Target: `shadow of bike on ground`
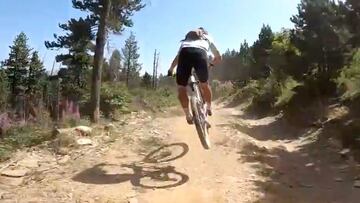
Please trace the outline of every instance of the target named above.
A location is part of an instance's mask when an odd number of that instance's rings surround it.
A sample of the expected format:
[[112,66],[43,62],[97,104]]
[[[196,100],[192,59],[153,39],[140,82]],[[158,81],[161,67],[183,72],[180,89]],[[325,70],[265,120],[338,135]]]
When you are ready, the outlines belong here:
[[171,144],[165,145],[151,152],[147,155],[145,157],[142,162],[149,163],[163,163],[173,161],[177,159],[181,158],[187,154],[189,150],[188,144],[184,143],[175,143]]
[[160,163],[167,164],[171,161],[178,159],[186,155],[189,150],[188,144],[183,143],[175,143],[173,144],[165,145],[151,152],[141,161],[129,164],[120,164],[122,165],[102,163],[94,166],[81,172],[73,177],[72,180],[83,183],[90,184],[120,184],[129,181],[133,186],[151,189],[165,189],[179,186],[188,182],[189,178],[186,174],[176,171],[175,167],[170,165],[164,166],[159,166]]

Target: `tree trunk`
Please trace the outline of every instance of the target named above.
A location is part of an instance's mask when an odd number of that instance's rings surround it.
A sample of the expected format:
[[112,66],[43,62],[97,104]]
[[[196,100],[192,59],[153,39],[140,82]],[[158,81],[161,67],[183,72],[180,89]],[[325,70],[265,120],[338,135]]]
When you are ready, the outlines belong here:
[[157,51],[155,48],[153,63],[153,71],[152,82],[152,86],[154,90],[155,88],[155,82],[156,68],[156,59]]
[[130,51],[129,49],[129,53],[127,61],[127,65],[126,78],[126,86],[129,87],[129,83],[130,75],[131,71],[130,73],[131,69],[131,65],[130,62],[131,64],[131,60],[130,56],[131,57]]
[[158,77],[157,79],[158,74],[159,58],[160,53],[157,53],[156,59],[155,74],[154,80],[155,82],[155,87],[154,85],[155,89],[157,89],[158,83]]
[[111,1],[109,0],[104,0],[102,5],[103,7],[100,18],[100,21],[97,34],[96,42],[96,46],[94,60],[94,64],[92,76],[91,96],[91,100],[93,113],[91,117],[91,121],[94,123],[98,123],[100,115],[100,95],[101,81],[101,77],[103,61],[104,49],[106,42],[107,33],[106,29],[107,21],[110,11],[111,5]]

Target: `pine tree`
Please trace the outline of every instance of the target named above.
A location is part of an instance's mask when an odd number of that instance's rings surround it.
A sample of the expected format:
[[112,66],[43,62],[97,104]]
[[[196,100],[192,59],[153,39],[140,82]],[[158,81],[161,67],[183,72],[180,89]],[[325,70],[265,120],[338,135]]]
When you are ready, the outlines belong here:
[[271,50],[272,46],[272,42],[274,38],[274,34],[272,31],[271,27],[268,25],[263,25],[263,26],[260,32],[258,40],[256,41],[252,47],[252,59],[253,57],[255,63],[254,66],[254,71],[251,75],[256,78],[261,77],[267,77],[269,74],[269,70],[267,65],[268,53]]
[[273,37],[274,39],[274,34],[272,31],[271,27],[268,25],[263,25],[263,26],[260,32],[258,40],[256,41],[255,42],[253,46],[253,58],[254,58],[256,62],[260,62],[266,55],[266,52],[271,49],[272,45]]
[[30,94],[35,95],[41,95],[42,91],[42,86],[44,82],[45,72],[45,70],[42,62],[41,62],[37,51],[34,51],[31,58],[29,66],[29,72],[27,82],[27,90]]
[[152,78],[150,74],[146,72],[145,72],[144,76],[142,78],[142,86],[148,89],[150,89],[152,85]]
[[122,67],[121,66],[121,54],[119,50],[115,49],[112,54],[110,58],[109,64],[109,68],[108,73],[107,72],[110,81],[119,81],[120,79],[120,75]]
[[131,33],[129,37],[125,42],[125,44],[123,48],[122,49],[122,54],[124,61],[124,67],[126,70],[126,85],[129,86],[129,83],[130,79],[134,79],[134,78],[138,77],[140,71],[142,66],[138,61],[140,56],[138,52],[139,50],[135,36],[131,31]]
[[249,46],[249,45],[246,40],[240,45],[239,55],[240,59],[242,63],[242,64],[246,65],[250,65],[251,59],[252,58],[251,55],[251,50]]
[[6,72],[11,92],[11,103],[14,108],[15,102],[15,98],[17,95],[17,89],[22,89],[26,88],[28,71],[30,61],[29,57],[31,49],[29,47],[27,43],[28,39],[25,33],[21,32],[15,39],[12,46],[10,48],[9,58],[5,61],[4,66],[6,66]]
[[341,4],[343,3],[339,2],[343,7],[344,8],[345,6],[346,18],[346,22],[348,25],[352,34],[351,40],[350,42],[353,47],[359,47],[360,45],[360,1],[358,0],[348,0],[344,3],[346,4]]
[[313,81],[318,88],[311,88],[312,90],[316,90],[318,94],[325,94],[334,92],[335,84],[331,78],[338,74],[338,70],[344,67],[345,58],[344,53],[348,51],[346,45],[350,38],[349,33],[343,22],[343,14],[341,14],[341,8],[337,2],[329,0],[319,0],[315,1],[311,0],[302,0],[298,7],[298,14],[292,17],[291,21],[295,24],[295,28],[292,33],[291,37],[291,41],[294,45],[302,54],[303,65],[298,67],[302,69],[301,73],[306,76],[307,79]]
[[8,85],[8,81],[7,76],[4,69],[0,68],[0,96],[1,94],[0,101],[0,111],[2,111],[6,109],[8,101],[9,90]]
[[67,70],[62,70],[62,82],[61,84],[62,94],[67,97],[71,97],[72,99],[77,100],[83,95],[87,87],[87,78],[88,70],[92,63],[92,57],[90,54],[93,46],[92,41],[95,37],[92,31],[92,27],[95,23],[94,19],[88,18],[71,19],[67,23],[58,25],[62,30],[66,32],[66,34],[62,36],[57,36],[55,33],[54,36],[56,41],[50,42],[46,40],[45,45],[48,49],[67,49],[69,53],[65,54],[61,54],[56,57],[56,61],[61,63],[67,66]]
[[104,49],[108,35],[108,31],[119,33],[126,27],[131,27],[133,24],[131,17],[134,12],[138,11],[144,7],[141,0],[125,0],[127,1],[119,0],[73,0],[73,6],[77,9],[85,11],[90,12],[90,17],[96,21],[97,28],[96,43],[94,61],[93,75],[92,77],[91,100],[93,108],[92,122],[97,123],[99,119],[100,113],[100,95],[101,77],[103,61]]

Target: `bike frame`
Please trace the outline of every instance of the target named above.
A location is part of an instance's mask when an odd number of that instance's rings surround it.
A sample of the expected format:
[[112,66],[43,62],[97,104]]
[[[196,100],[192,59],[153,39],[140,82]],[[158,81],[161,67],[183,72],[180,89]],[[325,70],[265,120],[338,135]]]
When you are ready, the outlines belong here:
[[199,86],[199,81],[196,79],[194,69],[189,79],[190,93],[190,101],[191,109],[193,114],[193,118],[196,128],[199,137],[202,145],[205,149],[209,149],[210,147],[210,141],[208,137],[208,129],[210,128],[210,124],[207,121],[207,112],[205,107],[205,103],[203,97],[201,88]]

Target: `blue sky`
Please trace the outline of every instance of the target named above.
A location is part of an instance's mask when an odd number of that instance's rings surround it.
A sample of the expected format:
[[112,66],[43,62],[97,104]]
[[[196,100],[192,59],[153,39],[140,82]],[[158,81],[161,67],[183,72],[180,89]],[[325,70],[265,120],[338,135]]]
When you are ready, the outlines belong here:
[[[262,24],[269,24],[275,32],[284,27],[289,28],[293,26],[289,18],[297,12],[296,7],[300,0],[180,0],[144,0],[147,6],[133,16],[134,26],[128,29],[121,35],[111,36],[107,50],[111,52],[114,48],[121,49],[124,41],[128,36],[130,31],[134,31],[140,47],[141,61],[143,65],[143,71],[151,71],[154,49],[160,50],[160,72],[165,73],[178,49],[179,42],[188,30],[201,26],[205,27],[214,38],[216,44],[222,53],[227,49],[238,49],[240,45],[245,39],[251,43],[256,40]],[[70,0],[3,0],[0,4],[0,60],[7,58],[10,46],[16,35],[22,31],[27,34],[30,46],[35,50],[39,51],[47,69],[51,69],[54,58],[58,51],[47,50],[44,45],[44,40],[53,40],[53,33],[59,33],[58,23],[63,23],[73,17],[78,17],[86,14],[72,8]]]

